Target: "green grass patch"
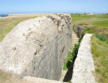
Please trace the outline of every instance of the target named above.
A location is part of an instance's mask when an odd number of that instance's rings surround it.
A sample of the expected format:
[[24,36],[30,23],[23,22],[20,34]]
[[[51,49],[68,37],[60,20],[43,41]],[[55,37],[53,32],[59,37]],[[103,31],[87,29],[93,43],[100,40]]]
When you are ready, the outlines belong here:
[[85,20],[89,19],[93,16],[82,14],[71,14],[72,18],[72,21],[75,23],[82,23],[82,21],[87,22]]
[[90,25],[102,28],[108,28],[108,14],[94,15],[80,14],[72,14],[71,17],[72,15],[72,20],[74,24],[85,25]]
[[93,23],[95,25],[101,27],[108,28],[108,20],[103,20],[101,21],[97,21]]
[[95,76],[98,83],[108,83],[108,44],[106,39],[102,39],[105,37],[98,35],[97,37],[97,34],[93,36],[91,41],[92,47],[92,51],[95,65],[95,75],[97,76]]
[[[75,45],[73,49],[71,50],[73,51],[69,51],[68,54],[67,58],[64,64],[63,70],[67,70],[69,67],[73,66],[74,63],[77,56],[78,51],[80,44],[80,43],[82,39],[82,37],[78,40],[80,41],[76,44]],[[71,61],[71,65],[70,63]]]
[[63,70],[67,70],[68,69],[67,66],[68,62],[72,60],[73,58],[71,50],[70,52],[69,50],[67,58],[64,64]]

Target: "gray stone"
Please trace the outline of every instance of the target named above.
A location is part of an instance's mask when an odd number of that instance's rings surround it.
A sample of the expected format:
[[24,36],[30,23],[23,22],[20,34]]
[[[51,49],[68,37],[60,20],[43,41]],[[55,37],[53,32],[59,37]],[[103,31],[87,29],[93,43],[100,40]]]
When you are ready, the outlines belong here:
[[67,54],[70,47],[71,47],[72,33],[72,25],[71,16],[67,14],[51,14],[51,15],[40,17],[39,17],[24,21],[20,23],[10,32],[8,34],[3,40],[0,44],[0,69],[16,74],[20,75],[21,77],[26,76],[32,76],[50,79],[57,80],[60,78],[62,67]]

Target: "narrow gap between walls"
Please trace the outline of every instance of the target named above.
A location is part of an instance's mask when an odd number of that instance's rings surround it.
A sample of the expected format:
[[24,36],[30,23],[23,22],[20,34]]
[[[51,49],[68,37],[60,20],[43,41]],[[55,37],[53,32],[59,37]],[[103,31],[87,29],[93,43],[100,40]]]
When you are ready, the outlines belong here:
[[72,50],[73,51],[69,51],[68,54],[66,62],[64,64],[64,68],[62,69],[66,70],[67,70],[67,71],[64,77],[63,82],[70,82],[70,81],[72,78],[73,70],[75,59],[77,58],[78,50],[80,46],[81,41],[83,37],[83,35],[82,35],[77,44],[75,44]]

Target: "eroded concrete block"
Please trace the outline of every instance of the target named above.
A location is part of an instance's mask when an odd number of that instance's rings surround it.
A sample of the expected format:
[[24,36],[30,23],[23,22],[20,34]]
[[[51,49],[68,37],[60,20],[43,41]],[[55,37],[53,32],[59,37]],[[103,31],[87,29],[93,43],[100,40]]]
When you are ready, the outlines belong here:
[[71,16],[67,14],[53,14],[47,16],[39,17],[24,21],[18,24],[3,40],[0,44],[0,69],[17,74],[21,76],[32,76],[50,79],[58,80],[61,74],[61,70],[65,59],[69,49],[71,45],[72,35],[71,37],[72,31],[72,25]]

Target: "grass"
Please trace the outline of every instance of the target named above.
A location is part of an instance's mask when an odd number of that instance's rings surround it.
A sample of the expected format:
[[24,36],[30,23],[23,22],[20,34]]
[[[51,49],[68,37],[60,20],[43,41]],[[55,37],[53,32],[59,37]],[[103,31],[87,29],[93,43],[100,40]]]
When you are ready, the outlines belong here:
[[71,15],[72,17],[72,22],[75,24],[86,24],[87,21],[84,20],[87,20],[89,19],[89,22],[92,16],[88,15],[80,14],[73,14]]
[[100,20],[102,21],[98,21],[94,22],[94,25],[107,28],[108,26],[108,20]]
[[72,15],[72,20],[74,24],[85,25],[83,24],[90,26],[90,25],[99,27],[108,28],[108,14],[104,15],[105,14],[99,15],[94,15],[80,14],[72,14],[71,17]]
[[107,40],[104,40],[99,37],[98,38],[95,34],[92,38],[91,45],[92,43],[92,51],[95,65],[95,71],[96,75],[95,73],[96,77],[96,80],[100,83],[108,83],[108,45]]
[[[77,44],[76,43],[74,47],[70,52],[69,50],[67,58],[64,64],[63,70],[67,70],[69,67],[73,66],[72,63],[73,65],[74,63],[74,62],[77,56],[78,51],[80,44],[80,43],[82,39],[83,38],[80,38],[78,43]],[[71,63],[71,65],[69,64],[70,63]]]
[[67,66],[68,62],[72,60],[73,58],[71,50],[70,52],[69,50],[67,58],[64,64],[63,70],[67,70],[68,69]]

